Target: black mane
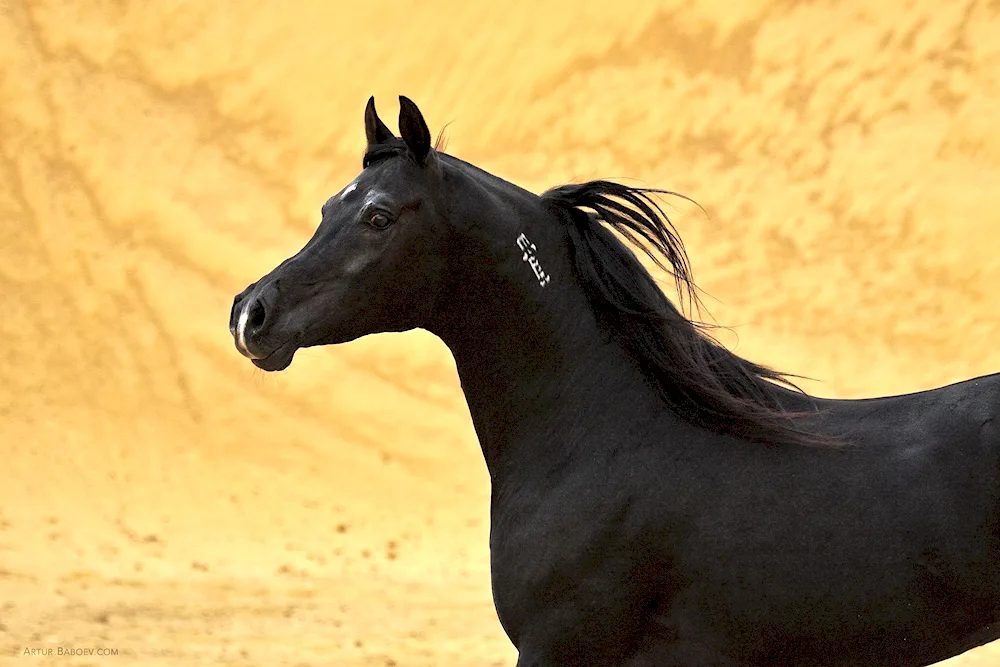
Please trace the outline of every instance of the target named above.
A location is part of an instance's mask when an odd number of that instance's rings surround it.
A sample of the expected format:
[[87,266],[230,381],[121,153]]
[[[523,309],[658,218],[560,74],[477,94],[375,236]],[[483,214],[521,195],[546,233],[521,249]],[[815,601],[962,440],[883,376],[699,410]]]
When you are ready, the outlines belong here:
[[789,378],[795,377],[746,360],[724,348],[704,332],[707,327],[684,316],[664,294],[648,271],[614,235],[599,223],[604,222],[642,250],[662,269],[672,274],[681,302],[700,309],[700,302],[682,240],[664,212],[649,194],[676,194],[668,191],[629,187],[604,180],[556,187],[541,195],[568,224],[573,261],[602,321],[638,359],[647,373],[682,417],[713,431],[759,442],[775,444],[819,444],[827,439],[799,428],[794,418],[802,415],[782,407],[780,383],[806,396]]

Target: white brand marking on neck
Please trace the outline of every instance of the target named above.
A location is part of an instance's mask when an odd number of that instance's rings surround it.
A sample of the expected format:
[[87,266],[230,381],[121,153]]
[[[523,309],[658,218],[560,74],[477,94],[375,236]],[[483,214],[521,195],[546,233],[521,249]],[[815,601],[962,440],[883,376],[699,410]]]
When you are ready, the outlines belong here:
[[536,254],[537,248],[534,243],[530,242],[522,232],[517,238],[517,244],[519,248],[523,252],[522,261],[527,262],[532,269],[536,278],[542,288],[551,281],[551,276],[542,269]]

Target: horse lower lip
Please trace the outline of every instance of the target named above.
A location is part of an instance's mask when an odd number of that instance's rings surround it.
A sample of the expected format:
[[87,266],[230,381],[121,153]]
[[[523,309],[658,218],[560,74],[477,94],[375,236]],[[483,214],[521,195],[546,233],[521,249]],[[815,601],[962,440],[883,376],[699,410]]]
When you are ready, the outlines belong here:
[[279,371],[287,368],[290,364],[297,349],[292,340],[281,346],[265,357],[251,358],[252,363],[259,368],[266,371]]
[[261,358],[246,349],[237,342],[236,346],[239,353],[252,361],[260,359]]

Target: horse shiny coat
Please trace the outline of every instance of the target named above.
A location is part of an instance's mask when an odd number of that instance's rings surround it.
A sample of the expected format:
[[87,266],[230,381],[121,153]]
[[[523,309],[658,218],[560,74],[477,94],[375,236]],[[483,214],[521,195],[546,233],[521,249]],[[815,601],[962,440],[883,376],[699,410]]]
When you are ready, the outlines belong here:
[[318,230],[301,250],[236,296],[229,323],[238,350],[264,371],[281,371],[301,347],[344,343],[369,334],[423,328],[439,336],[452,352],[491,479],[491,562],[495,604],[504,629],[519,651],[518,667],[927,666],[1000,636],[1000,375],[986,376],[918,394],[863,400],[826,400],[797,391],[783,374],[742,359],[717,344],[668,299],[613,229],[672,271],[682,302],[695,296],[683,244],[649,192],[604,181],[567,185],[537,196],[435,149],[420,111],[402,97],[398,138],[380,120],[370,99],[364,116],[368,147],[358,179],[324,205]]

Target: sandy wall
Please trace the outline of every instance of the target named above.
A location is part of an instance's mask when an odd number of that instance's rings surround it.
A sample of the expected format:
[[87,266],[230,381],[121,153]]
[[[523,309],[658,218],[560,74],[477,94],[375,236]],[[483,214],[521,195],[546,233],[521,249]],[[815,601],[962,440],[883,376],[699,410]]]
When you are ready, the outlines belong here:
[[[0,661],[37,649],[102,646],[120,650],[118,657],[34,656],[35,664],[428,665],[513,664],[514,655],[493,614],[488,577],[488,481],[448,352],[426,333],[379,336],[336,348],[303,351],[283,375],[256,372],[234,351],[226,326],[232,295],[301,246],[318,220],[318,207],[359,171],[364,101],[375,93],[384,118],[394,119],[398,93],[416,99],[435,133],[447,122],[450,152],[536,191],[569,180],[610,177],[678,190],[700,201],[711,217],[685,207],[675,215],[715,322],[736,327],[724,341],[746,357],[821,380],[806,387],[822,395],[851,397],[913,391],[1000,369],[1000,3],[974,0],[923,2],[550,2],[172,2],[0,0],[0,651]],[[988,646],[953,663],[981,667],[1000,661],[1000,649]]]

